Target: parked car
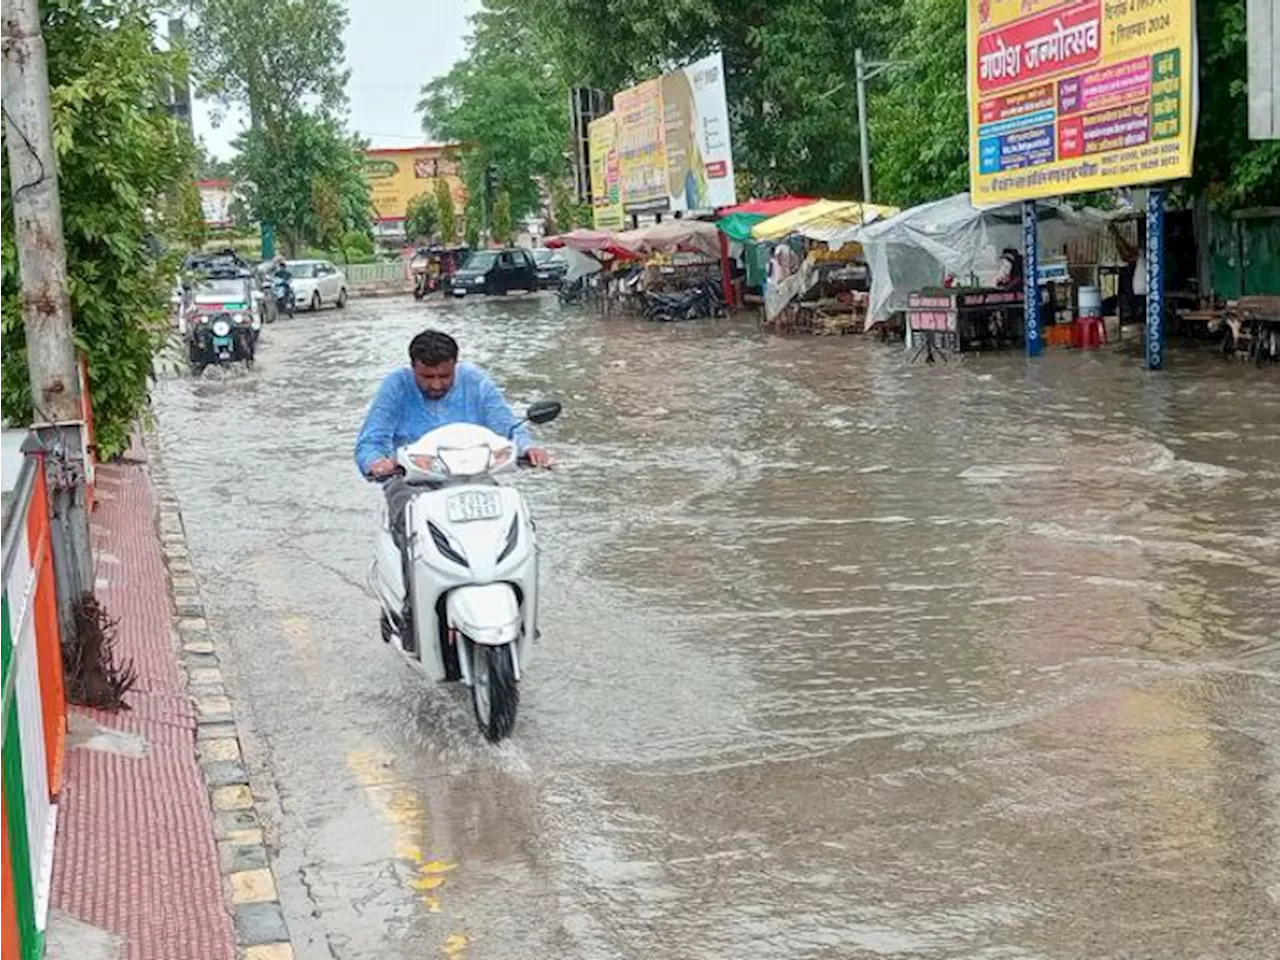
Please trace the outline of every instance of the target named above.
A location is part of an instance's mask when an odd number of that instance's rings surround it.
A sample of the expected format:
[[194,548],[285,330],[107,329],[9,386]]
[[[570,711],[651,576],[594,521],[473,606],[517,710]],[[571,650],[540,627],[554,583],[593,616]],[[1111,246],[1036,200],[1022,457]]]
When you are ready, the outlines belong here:
[[473,252],[460,269],[451,276],[450,290],[456,296],[464,296],[470,293],[504,294],[512,290],[537,291],[539,287],[536,264],[531,253],[523,248],[509,248],[500,250],[484,250]]
[[346,276],[332,262],[321,260],[298,260],[285,262],[292,278],[291,284],[296,302],[300,307],[305,305],[310,311],[316,311],[326,304],[333,304],[340,308],[345,307],[348,295]]
[[568,262],[558,251],[547,248],[535,248],[532,252],[537,268],[537,276],[540,288],[545,289],[558,288],[568,272]]

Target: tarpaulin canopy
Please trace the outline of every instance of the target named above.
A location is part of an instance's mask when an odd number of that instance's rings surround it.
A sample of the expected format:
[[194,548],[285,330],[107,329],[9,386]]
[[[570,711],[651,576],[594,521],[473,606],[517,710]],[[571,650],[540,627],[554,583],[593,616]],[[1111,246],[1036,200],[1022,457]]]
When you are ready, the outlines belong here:
[[855,201],[838,201],[822,199],[804,206],[797,207],[756,224],[750,233],[755,240],[778,240],[796,232],[808,235],[807,231],[831,227],[855,226],[897,213],[899,208]]
[[621,246],[643,253],[666,252],[683,252],[701,254],[711,258],[720,257],[719,233],[715,224],[710,222],[686,219],[672,219],[660,223],[617,234],[617,241]]
[[792,209],[813,203],[817,198],[791,195],[784,195],[776,197],[754,199],[730,207],[722,208],[719,212],[720,216],[724,217],[741,214],[759,215],[765,217],[773,217]]
[[716,225],[719,230],[737,242],[744,242],[751,239],[751,230],[753,226],[767,219],[796,208],[806,206],[814,202],[814,198],[787,195],[778,197],[753,200],[720,210],[721,216]]
[[714,223],[689,219],[672,219],[660,223],[628,231],[616,232],[583,228],[561,235],[547,238],[545,245],[551,248],[568,248],[598,256],[603,255],[623,259],[640,259],[648,254],[660,252],[667,253],[683,252],[700,254],[715,258],[719,258],[719,233]]
[[641,255],[640,251],[620,241],[619,234],[612,231],[597,230],[588,228],[580,228],[565,234],[549,237],[545,241],[545,245],[550,248],[567,248],[594,255],[605,255],[611,257],[625,259],[639,259]]
[[[940,285],[947,274],[962,279],[975,275],[983,284],[992,282],[999,268],[999,257],[1003,248],[1023,249],[1020,204],[980,210],[971,205],[969,194],[961,193],[946,199],[917,206],[855,230],[851,240],[861,243],[872,276],[867,326],[906,306],[908,294],[926,287]],[[1091,211],[1075,211],[1063,205],[1042,201],[1038,203],[1039,232],[1042,254],[1088,234],[1106,234],[1106,217]]]

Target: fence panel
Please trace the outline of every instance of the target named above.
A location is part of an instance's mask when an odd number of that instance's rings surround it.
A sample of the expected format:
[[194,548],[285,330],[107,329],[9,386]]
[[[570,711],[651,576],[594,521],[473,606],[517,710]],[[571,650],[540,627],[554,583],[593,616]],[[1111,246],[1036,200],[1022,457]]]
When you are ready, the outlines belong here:
[[3,795],[5,830],[5,879],[4,919],[6,938],[15,930],[24,958],[39,956],[52,870],[57,808],[51,797],[57,790],[65,726],[56,590],[52,572],[48,504],[40,459],[26,457],[15,483],[4,526],[2,619],[3,627]]
[[52,549],[49,505],[41,463],[40,475],[34,485],[27,521],[27,535],[30,555],[36,578],[33,617],[35,631],[48,784],[51,798],[56,798],[60,790],[62,764],[67,726],[65,692],[61,651],[61,637]]
[[405,280],[409,277],[407,261],[397,261],[362,264],[350,264],[340,267],[345,274],[349,283],[353,285],[380,283],[390,283]]

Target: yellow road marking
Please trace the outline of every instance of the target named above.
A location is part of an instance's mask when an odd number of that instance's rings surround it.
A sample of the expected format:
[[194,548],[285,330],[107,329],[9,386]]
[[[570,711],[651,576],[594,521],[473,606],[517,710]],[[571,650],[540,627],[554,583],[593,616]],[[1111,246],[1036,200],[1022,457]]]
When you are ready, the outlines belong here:
[[[395,828],[395,845],[396,857],[412,867],[413,876],[407,881],[407,886],[418,894],[418,899],[430,913],[442,913],[442,906],[438,891],[445,886],[448,874],[458,868],[458,864],[428,857],[417,843],[428,837],[427,812],[424,803],[394,774],[395,756],[384,750],[374,748],[348,753],[347,766],[381,817]],[[442,949],[451,960],[462,960],[470,943],[469,934],[456,932],[449,935]]]

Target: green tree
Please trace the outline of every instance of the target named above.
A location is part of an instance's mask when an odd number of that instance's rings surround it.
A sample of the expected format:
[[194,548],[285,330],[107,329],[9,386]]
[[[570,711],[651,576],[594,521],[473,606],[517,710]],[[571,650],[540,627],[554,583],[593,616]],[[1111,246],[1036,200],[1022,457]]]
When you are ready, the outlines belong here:
[[443,177],[438,179],[435,184],[435,195],[439,224],[439,230],[442,242],[446,245],[453,245],[457,239],[457,224],[454,201],[448,182]]
[[349,72],[344,67],[344,32],[349,20],[344,3],[334,0],[190,0],[196,22],[189,39],[199,92],[224,104],[237,104],[248,108],[251,126],[271,128],[310,105],[329,111],[343,106]]
[[[131,424],[145,405],[152,358],[168,334],[168,296],[177,271],[181,251],[162,252],[166,246],[183,240],[183,193],[194,173],[194,155],[185,132],[171,117],[159,93],[181,65],[175,55],[155,50],[150,8],[144,3],[120,0],[42,0],[42,31],[46,45],[74,331],[77,346],[87,354],[92,381],[92,398],[100,457],[111,457],[126,449]],[[17,258],[11,229],[3,231],[3,408],[13,422],[29,422],[34,412],[25,375],[16,374],[26,368]],[[7,162],[4,167],[3,218],[12,223]]]
[[346,231],[365,227],[369,214],[368,188],[362,170],[361,142],[346,133],[341,120],[349,71],[345,70],[343,34],[348,21],[345,6],[337,0],[192,0],[197,21],[189,39],[199,90],[223,104],[244,106],[249,111],[250,128],[237,139],[236,175],[252,184],[251,206],[258,220],[276,225],[288,253],[295,253],[306,243],[332,248]]
[[351,229],[367,229],[371,214],[370,189],[364,173],[360,141],[346,134],[335,119],[319,114],[296,112],[271,129],[246,130],[234,141],[237,149],[236,170],[238,179],[251,185],[250,204],[258,220],[274,224],[286,252],[292,256],[308,245],[332,249],[341,235]]
[[568,142],[567,89],[548,68],[539,37],[516,3],[490,3],[471,18],[474,32],[469,40],[468,55],[443,76],[426,83],[418,107],[428,136],[464,142],[469,146],[463,156],[463,178],[472,197],[482,188],[483,173],[491,163],[497,166],[499,180],[509,192],[513,217],[520,217],[537,211],[542,206],[538,179],[548,176],[563,176]]
[[493,16],[522,21],[534,35],[535,63],[553,65],[556,99],[563,104],[569,85],[593,85],[609,93],[720,49],[723,54],[736,165],[755,193],[788,191],[853,197],[859,192],[857,123],[855,109],[854,50],[861,45],[871,57],[884,55],[900,29],[901,0],[791,0],[787,2],[694,0],[654,4],[609,4],[606,15],[597,0],[487,0]]
[[367,263],[377,260],[373,240],[368,230],[353,230],[345,233],[339,242],[339,250],[343,263]]
[[869,111],[873,200],[905,207],[968,190],[968,106],[966,88],[966,0],[905,0],[904,19],[909,25],[890,52],[907,64],[879,78],[872,87]]
[[434,193],[422,193],[411,200],[406,211],[405,226],[406,240],[429,242],[436,233],[440,222],[438,202]]
[[495,240],[503,244],[507,244],[511,242],[513,225],[511,197],[506,189],[502,189],[498,193],[494,203],[492,222],[492,229]]
[[1247,133],[1247,65],[1246,0],[1199,0],[1196,7],[1199,54],[1199,117],[1193,186],[1202,190],[1218,205],[1229,207],[1280,204],[1280,141],[1249,141]]

